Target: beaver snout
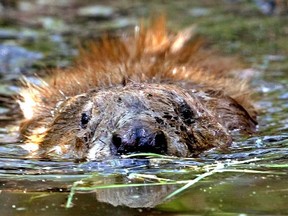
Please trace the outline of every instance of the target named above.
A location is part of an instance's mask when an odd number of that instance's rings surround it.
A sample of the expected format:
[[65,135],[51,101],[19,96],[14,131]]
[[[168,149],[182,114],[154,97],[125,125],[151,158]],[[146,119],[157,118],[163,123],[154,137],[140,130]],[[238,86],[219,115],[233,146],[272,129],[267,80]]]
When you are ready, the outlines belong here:
[[113,137],[112,138],[112,143],[116,148],[117,153],[121,155],[121,154],[134,153],[140,153],[138,152],[148,153],[167,154],[167,140],[165,135],[162,131],[158,130],[153,132],[150,128],[141,126],[140,127],[138,126],[139,127],[134,127],[127,131],[126,132],[122,130],[117,133],[114,133]]

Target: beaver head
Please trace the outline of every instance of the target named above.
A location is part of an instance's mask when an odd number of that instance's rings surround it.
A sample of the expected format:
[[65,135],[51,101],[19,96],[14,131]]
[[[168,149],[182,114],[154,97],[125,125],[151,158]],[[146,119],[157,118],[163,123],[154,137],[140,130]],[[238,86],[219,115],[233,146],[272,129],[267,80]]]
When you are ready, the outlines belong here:
[[95,90],[95,89],[87,93],[71,97],[57,104],[57,108],[53,110],[53,116],[43,133],[43,138],[40,148],[40,153],[51,154],[57,153],[63,156],[78,158],[98,159],[113,155],[117,155],[140,152],[149,152],[184,157],[188,157],[215,146],[221,146],[229,144],[231,140],[226,128],[222,126],[207,108],[204,108],[198,97],[189,90],[185,90],[175,85],[166,84],[130,83],[125,86],[121,86]]
[[183,157],[189,157],[215,146],[222,146],[231,143],[231,137],[227,131],[236,129],[242,132],[253,132],[257,123],[255,119],[254,108],[251,104],[249,95],[250,91],[247,87],[246,82],[235,78],[230,73],[235,67],[234,60],[227,57],[222,57],[200,47],[201,41],[193,37],[194,28],[185,29],[176,34],[170,33],[166,30],[165,19],[158,19],[148,28],[143,27],[135,28],[135,35],[114,38],[104,37],[99,41],[89,44],[86,51],[82,50],[74,65],[64,70],[57,70],[40,85],[35,86],[29,83],[21,92],[23,100],[20,104],[25,118],[20,128],[20,132],[27,147],[36,146],[36,154],[42,157],[51,157],[55,155],[60,157],[96,159],[105,158],[111,156],[139,152],[150,152]]

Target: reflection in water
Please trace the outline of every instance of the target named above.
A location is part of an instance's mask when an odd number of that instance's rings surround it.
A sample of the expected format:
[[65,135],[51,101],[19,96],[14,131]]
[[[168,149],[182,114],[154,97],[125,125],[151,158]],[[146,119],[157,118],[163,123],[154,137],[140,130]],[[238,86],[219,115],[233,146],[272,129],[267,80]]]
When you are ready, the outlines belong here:
[[114,206],[126,206],[132,208],[153,208],[159,204],[163,203],[163,199],[169,194],[176,189],[176,186],[168,185],[162,185],[160,186],[154,186],[132,187],[125,188],[107,189],[101,189],[96,191],[96,196],[98,201],[108,203]]
[[[26,215],[33,215],[40,212],[42,216],[57,212],[62,215],[76,215],[83,214],[88,209],[96,215],[118,214],[119,215],[147,215],[147,211],[152,208],[163,210],[167,211],[182,212],[198,212],[207,209],[211,209],[228,212],[253,212],[253,211],[282,213],[286,212],[288,199],[286,195],[287,174],[284,170],[274,171],[270,173],[260,173],[230,172],[219,173],[203,181],[199,182],[179,197],[182,199],[173,199],[163,203],[163,198],[179,187],[179,185],[141,186],[135,186],[122,188],[118,187],[124,184],[151,183],[153,180],[129,179],[129,171],[123,167],[118,169],[118,174],[106,174],[99,172],[93,176],[84,174],[88,170],[79,169],[79,165],[66,163],[66,167],[62,162],[62,168],[64,172],[60,173],[60,167],[45,172],[42,168],[37,167],[41,176],[36,173],[32,174],[15,175],[1,174],[1,184],[0,205],[1,213],[7,212],[7,215],[12,212],[17,213],[22,212]],[[73,207],[65,210],[65,205],[73,182],[82,180],[81,189],[74,196],[72,201]],[[194,179],[193,173],[177,173],[181,167],[179,165],[173,174],[170,169],[170,178],[189,178]],[[249,163],[250,170],[256,169],[260,171],[267,171],[267,167],[262,166],[270,162],[268,159],[256,164]],[[161,175],[162,174],[153,167],[150,171],[146,166],[142,172]],[[117,188],[99,189],[94,190],[95,186],[109,186],[114,185]],[[130,166],[131,172],[138,172],[144,167],[140,168]],[[163,165],[164,173],[169,176],[169,170]],[[103,167],[104,165],[93,163],[94,167]],[[236,170],[244,170],[245,166],[238,166]],[[271,199],[273,196],[273,205],[271,205]],[[285,158],[281,160],[285,164]],[[280,159],[277,163],[281,163]],[[127,174],[122,174],[126,171]],[[86,191],[83,189],[90,189]]]

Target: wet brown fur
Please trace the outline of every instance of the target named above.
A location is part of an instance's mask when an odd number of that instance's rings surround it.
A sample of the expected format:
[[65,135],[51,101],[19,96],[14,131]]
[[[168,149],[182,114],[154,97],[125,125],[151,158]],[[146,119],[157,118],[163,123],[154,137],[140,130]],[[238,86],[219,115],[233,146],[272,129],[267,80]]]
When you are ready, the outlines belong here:
[[[239,66],[234,58],[222,57],[215,53],[201,48],[202,42],[198,39],[191,40],[193,36],[193,27],[176,34],[167,32],[164,18],[160,17],[148,28],[141,26],[134,36],[115,38],[103,37],[101,41],[88,44],[86,49],[80,49],[80,56],[72,67],[65,70],[55,70],[53,76],[46,79],[48,84],[40,87],[28,83],[24,90],[34,102],[33,111],[33,118],[24,120],[20,130],[26,142],[47,146],[47,137],[51,137],[48,146],[57,141],[68,143],[73,141],[77,147],[77,139],[70,138],[69,132],[59,141],[59,135],[52,139],[50,134],[57,133],[49,126],[52,122],[63,121],[61,113],[66,112],[76,116],[81,111],[74,108],[70,109],[68,104],[83,103],[86,97],[80,96],[92,90],[96,91],[108,89],[112,86],[125,86],[130,83],[150,83],[175,85],[184,89],[194,89],[199,101],[212,112],[217,114],[216,119],[229,130],[237,129],[245,133],[254,133],[256,122],[255,110],[250,101],[250,91],[245,80],[238,80],[230,72]],[[201,91],[210,97],[210,100],[201,99]],[[47,128],[42,132],[35,131],[42,127]],[[56,132],[64,134],[66,127]],[[59,112],[58,107],[59,102],[63,102]]]

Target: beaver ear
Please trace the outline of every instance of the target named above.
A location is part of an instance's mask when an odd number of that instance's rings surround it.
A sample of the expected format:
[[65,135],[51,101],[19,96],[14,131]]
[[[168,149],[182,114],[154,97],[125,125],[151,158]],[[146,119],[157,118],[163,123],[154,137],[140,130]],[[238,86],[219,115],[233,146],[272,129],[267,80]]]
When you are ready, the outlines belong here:
[[199,97],[200,101],[207,107],[223,126],[229,130],[239,130],[243,134],[250,134],[255,133],[256,129],[257,122],[255,118],[251,117],[248,111],[244,107],[231,97],[226,95],[220,91],[216,91],[210,90],[205,92],[206,96],[205,98]]

